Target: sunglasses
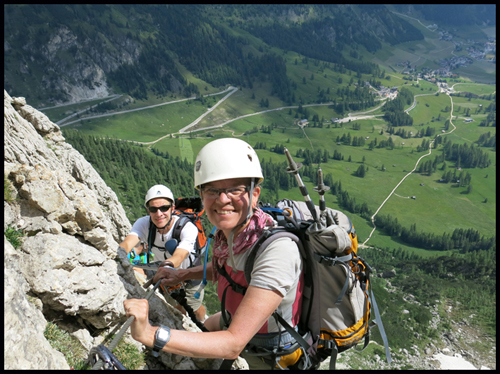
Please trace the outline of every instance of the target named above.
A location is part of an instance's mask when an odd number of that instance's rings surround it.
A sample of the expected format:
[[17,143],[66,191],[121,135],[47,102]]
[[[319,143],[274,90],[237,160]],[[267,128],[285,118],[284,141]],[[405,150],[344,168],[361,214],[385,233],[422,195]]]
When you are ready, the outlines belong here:
[[157,207],[149,207],[147,208],[150,213],[155,213],[159,210],[158,209],[163,213],[167,212],[172,206],[173,205],[163,205],[165,206]]

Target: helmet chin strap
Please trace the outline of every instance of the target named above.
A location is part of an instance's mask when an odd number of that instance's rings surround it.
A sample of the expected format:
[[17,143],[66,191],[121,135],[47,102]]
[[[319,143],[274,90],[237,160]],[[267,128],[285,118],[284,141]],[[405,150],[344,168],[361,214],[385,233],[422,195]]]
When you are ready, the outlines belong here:
[[159,227],[155,225],[157,228],[157,229],[162,230],[166,228],[170,223],[172,219],[172,217],[170,217],[170,219],[166,225],[162,227]]
[[250,194],[249,199],[249,203],[248,212],[246,217],[244,221],[233,228],[230,233],[228,239],[228,243],[229,261],[230,261],[229,265],[231,266],[234,273],[238,272],[234,261],[233,246],[233,241],[236,230],[245,225],[253,214],[252,205],[253,192],[255,184],[255,179],[251,177],[251,182],[249,194]]
[[[169,220],[165,226],[161,227],[156,226],[154,223],[153,221],[153,223],[157,229],[159,232],[159,230],[163,230],[169,225],[172,220],[172,215],[171,215]],[[163,235],[165,235],[160,233],[162,236],[162,243],[163,241]]]

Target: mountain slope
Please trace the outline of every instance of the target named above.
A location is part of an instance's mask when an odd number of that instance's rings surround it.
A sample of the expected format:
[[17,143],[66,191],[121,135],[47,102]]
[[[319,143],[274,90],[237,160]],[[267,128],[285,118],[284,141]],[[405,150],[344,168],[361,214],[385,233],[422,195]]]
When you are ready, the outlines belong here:
[[4,15],[4,71],[5,89],[12,95],[24,95],[35,104],[57,104],[107,96],[113,92],[121,92],[144,99],[149,91],[161,96],[173,92],[182,93],[188,96],[199,93],[199,87],[189,82],[179,72],[176,63],[181,64],[196,77],[216,87],[231,84],[251,87],[254,81],[262,80],[273,83],[275,93],[283,100],[292,101],[285,67],[280,57],[257,46],[254,39],[242,36],[237,30],[243,29],[261,39],[268,45],[295,51],[307,56],[367,70],[374,69],[375,65],[342,57],[348,45],[350,49],[362,46],[373,52],[380,48],[382,42],[394,43],[422,38],[421,34],[405,21],[394,16],[383,6],[235,5],[231,6],[191,5],[6,5]]

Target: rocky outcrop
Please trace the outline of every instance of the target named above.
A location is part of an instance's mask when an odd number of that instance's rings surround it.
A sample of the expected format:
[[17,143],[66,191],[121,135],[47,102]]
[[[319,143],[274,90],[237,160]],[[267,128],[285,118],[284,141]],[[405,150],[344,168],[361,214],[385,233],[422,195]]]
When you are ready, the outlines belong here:
[[33,303],[28,301],[27,293],[31,287],[23,277],[19,266],[22,262],[21,256],[8,241],[4,239],[4,341],[5,345],[4,356],[5,369],[69,369],[63,354],[52,348],[44,336],[44,332],[47,322],[41,311]]
[[[19,60],[19,64],[5,73],[4,78],[8,89],[20,88],[12,74],[28,77],[23,79],[24,88],[31,87],[33,96],[44,96],[45,104],[56,105],[62,103],[70,103],[106,97],[110,95],[112,90],[108,85],[108,74],[116,70],[124,64],[128,65],[137,62],[142,46],[137,40],[121,35],[99,33],[88,35],[79,28],[71,28],[58,22],[50,22],[51,26],[41,44],[40,39],[29,37],[15,41],[15,35],[21,31],[9,30],[4,43],[4,52],[11,58]],[[23,57],[14,57],[12,51],[18,48],[23,51]],[[41,74],[34,74],[35,70]]]
[[[131,227],[124,210],[116,196],[82,155],[65,142],[59,128],[44,115],[27,104],[23,98],[11,98],[4,90],[4,174],[6,178],[7,193],[4,192],[4,228],[20,230],[24,233],[21,243],[16,249],[4,238],[4,300],[5,308],[4,319],[5,369],[67,369],[68,365],[61,354],[52,348],[43,334],[48,320],[78,338],[87,350],[101,342],[102,336],[92,337],[90,332],[105,331],[125,321],[123,302],[127,297],[144,298],[146,292],[139,283],[123,250],[119,250],[119,244],[128,233]],[[171,306],[160,296],[154,295],[150,300],[150,318],[153,324],[164,324],[177,329],[198,330],[194,324]],[[148,366],[160,369],[213,369],[218,367],[220,360],[197,359],[162,353],[158,359],[147,358]]]

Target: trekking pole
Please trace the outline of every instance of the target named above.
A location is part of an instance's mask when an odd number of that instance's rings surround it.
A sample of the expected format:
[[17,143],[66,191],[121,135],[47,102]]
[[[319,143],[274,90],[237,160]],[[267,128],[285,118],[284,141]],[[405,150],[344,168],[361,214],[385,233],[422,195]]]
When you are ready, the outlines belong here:
[[321,215],[322,215],[326,208],[326,203],[324,197],[324,193],[330,189],[331,188],[323,184],[323,176],[321,168],[319,166],[318,171],[318,186],[314,187],[313,190],[319,193],[320,197],[320,204],[319,204]]
[[[127,330],[133,322],[136,316],[130,316],[110,344],[108,349],[111,353],[115,349]],[[155,285],[152,290],[149,291],[145,298],[147,301],[154,294],[156,289],[161,285],[161,279]],[[92,367],[92,370],[100,370],[104,364],[104,361],[100,360]]]
[[287,158],[289,165],[286,169],[287,173],[293,173],[298,184],[300,190],[305,200],[307,206],[314,220],[319,224],[319,221],[315,207],[308,193],[307,189],[302,180],[298,172],[298,170],[302,167],[302,163],[295,163],[293,160],[291,155],[286,147],[284,147],[284,152]]

